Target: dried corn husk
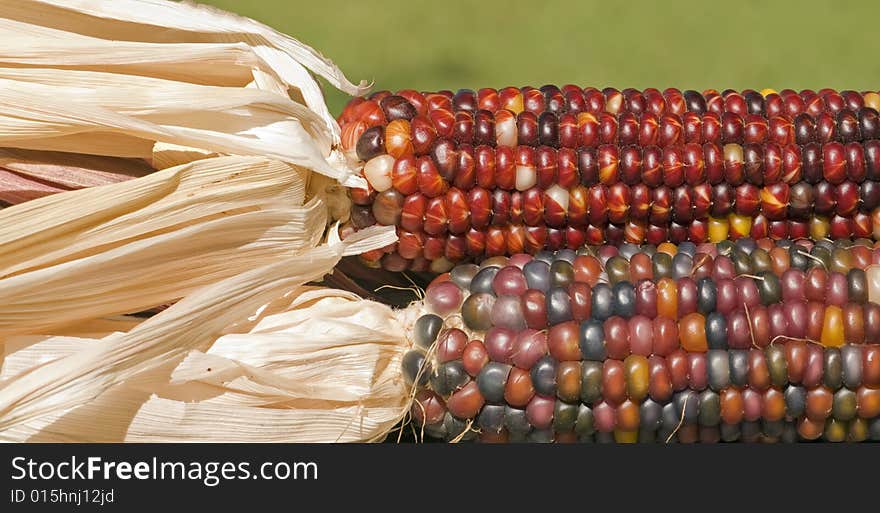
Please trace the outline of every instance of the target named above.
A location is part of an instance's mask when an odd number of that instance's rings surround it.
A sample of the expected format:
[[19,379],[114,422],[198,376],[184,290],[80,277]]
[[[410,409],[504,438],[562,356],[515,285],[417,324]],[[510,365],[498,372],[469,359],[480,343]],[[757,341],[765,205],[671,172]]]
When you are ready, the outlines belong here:
[[[212,9],[171,2],[25,1],[0,5],[0,43],[0,77],[0,147],[0,201],[14,203],[73,188],[109,185],[39,199],[0,211],[0,335],[59,332],[87,320],[137,311],[174,301],[203,286],[318,245],[331,219],[347,217],[348,204],[338,182],[361,182],[334,147],[339,128],[324,106],[320,89],[307,70],[321,74],[337,86],[352,92],[361,91],[309,47],[252,21]],[[171,167],[150,175],[132,157]],[[76,159],[58,151],[88,153]]]
[[[6,172],[22,181],[49,186],[33,195],[84,187],[28,201],[0,211],[0,339],[5,353],[0,375],[0,439],[20,441],[364,441],[381,439],[406,413],[411,399],[398,371],[414,309],[397,312],[347,293],[303,286],[327,273],[344,256],[384,247],[395,240],[393,229],[367,229],[342,242],[327,226],[335,219],[345,219],[349,205],[339,187],[364,183],[337,148],[340,133],[310,72],[353,95],[364,92],[317,52],[254,21],[196,5],[153,0],[24,0],[0,4],[0,147],[21,158]],[[45,167],[53,152],[74,152],[111,159],[141,159],[162,171],[130,179],[121,166],[102,178],[97,165]],[[121,315],[176,300],[174,304],[148,319]]]
[[331,63],[310,48],[255,21],[199,5],[147,0],[104,0],[84,2],[69,0],[27,0],[0,5],[0,44],[0,82],[0,118],[0,146],[149,158],[157,141],[215,152],[265,156],[301,165],[354,186],[364,183],[344,163],[344,156],[334,148],[339,141],[339,129],[325,104],[319,87],[308,71],[321,75],[334,86],[353,94],[365,92],[364,86],[355,86]]
[[[198,291],[127,332],[112,332],[100,338],[19,336],[6,341],[6,357],[0,378],[0,438],[7,440],[115,441],[366,441],[382,437],[407,413],[409,392],[399,372],[400,358],[410,344],[407,335],[416,310],[395,313],[387,306],[360,299],[346,292],[300,286],[344,254],[364,251],[390,240],[390,232],[381,240],[368,233],[320,247],[286,261],[265,266]],[[283,280],[275,280],[279,266],[293,268]]]
[[45,332],[79,320],[138,311],[181,298],[197,288],[319,244],[327,221],[327,209],[319,196],[305,202],[305,171],[280,162],[253,157],[223,157],[198,161],[127,182],[49,196],[0,211],[0,334]]

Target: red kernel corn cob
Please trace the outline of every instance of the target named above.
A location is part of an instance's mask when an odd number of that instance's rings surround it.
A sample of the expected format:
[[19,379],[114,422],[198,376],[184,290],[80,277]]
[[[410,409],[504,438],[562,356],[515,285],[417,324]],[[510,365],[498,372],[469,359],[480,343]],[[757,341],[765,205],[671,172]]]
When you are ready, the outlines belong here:
[[413,243],[400,254],[399,245],[364,257],[381,265],[441,272],[459,262],[524,251],[553,250],[605,243],[715,242],[730,238],[875,237],[874,217],[880,219],[880,123],[877,112],[880,96],[875,92],[831,91],[736,92],[732,91],[623,90],[544,86],[535,88],[426,93],[407,91],[377,93],[369,99],[354,99],[340,116],[344,148],[363,163],[370,190],[351,193],[358,213],[351,218],[356,230],[375,222],[398,225],[399,236]]

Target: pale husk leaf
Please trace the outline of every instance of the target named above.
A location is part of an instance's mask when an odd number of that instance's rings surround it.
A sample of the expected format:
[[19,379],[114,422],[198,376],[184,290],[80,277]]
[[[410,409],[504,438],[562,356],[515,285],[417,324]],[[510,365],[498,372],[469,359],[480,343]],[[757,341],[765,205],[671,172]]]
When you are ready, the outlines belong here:
[[335,87],[352,95],[363,94],[367,89],[366,85],[354,86],[336,66],[313,49],[292,38],[253,20],[194,3],[179,3],[162,0],[21,0],[3,11],[6,17],[97,37],[127,41],[164,42],[244,42],[254,47],[290,85],[300,88],[308,106],[317,112],[327,112],[320,90],[315,82],[303,80],[309,70],[323,77]]
[[[81,406],[60,406],[47,415],[0,430],[0,439],[12,441],[99,442],[118,441],[141,442],[317,442],[372,441],[382,439],[409,409],[409,391],[399,371],[401,357],[411,343],[406,337],[407,329],[387,306],[359,299],[346,292],[327,289],[314,291],[303,287],[285,311],[263,317],[247,334],[223,335],[206,352],[192,351],[176,368],[168,364],[136,375]],[[32,346],[22,340],[14,340],[22,349],[8,357],[2,374],[66,356],[99,341],[72,337],[50,337]],[[322,330],[330,330],[337,336],[323,337]]]
[[[115,156],[150,158],[154,140],[195,147],[218,153],[265,156],[309,168],[344,182],[356,179],[336,151],[331,150],[331,135],[318,115],[301,105],[274,93],[254,88],[216,87],[128,75],[72,70],[17,68],[0,68],[0,135],[0,146],[71,151],[85,152]],[[118,135],[115,141],[92,144],[91,140],[101,138],[104,134]]]
[[244,157],[224,157],[202,160],[126,182],[58,194],[0,210],[0,334],[43,332],[72,322],[145,309],[177,299],[196,289],[319,244],[328,221],[323,200],[317,196],[305,204],[305,171],[277,161]]
[[[310,168],[350,186],[364,187],[364,180],[351,170],[344,155],[338,150],[339,128],[327,109],[320,88],[308,70],[325,77],[332,85],[357,95],[366,90],[350,83],[336,66],[309,47],[260,23],[209,7],[175,2],[139,0],[61,1],[24,0],[0,5],[0,49],[0,65],[7,64],[2,75],[11,81],[0,84],[0,103],[9,106],[6,119],[0,118],[0,144],[30,149],[79,152],[149,159],[154,142],[182,145],[213,153],[267,156]],[[65,99],[53,104],[53,97]]]
[[[19,28],[0,32],[0,43],[26,35],[17,45],[58,51],[53,59],[30,52],[0,52],[0,146],[142,158],[160,166],[183,164],[136,180],[47,197],[0,211],[0,338],[8,352],[0,378],[0,440],[51,441],[365,441],[380,438],[405,414],[410,400],[398,368],[409,327],[387,308],[340,293],[308,290],[301,285],[324,275],[342,256],[384,247],[395,240],[394,228],[368,229],[340,242],[334,229],[327,244],[317,247],[329,218],[345,218],[348,205],[334,184],[308,176],[313,170],[352,187],[364,184],[338,151],[339,131],[309,70],[353,95],[365,92],[314,50],[257,22],[200,6],[153,0],[24,0],[0,4],[0,26]],[[148,320],[105,317],[183,298]],[[198,71],[213,64],[224,68],[197,78]],[[251,157],[218,157],[214,154],[255,155]],[[45,333],[51,336],[15,336],[21,333]]]
[[99,71],[131,75],[137,75],[198,84],[233,87],[244,87],[254,80],[253,74],[255,69],[274,74],[269,66],[245,43],[155,43],[124,41],[91,37],[0,17],[0,33],[16,34],[16,38],[6,38],[0,50],[0,65],[7,67],[21,66]]
[[[394,240],[394,231],[386,229],[367,229],[344,241],[321,246],[273,264],[264,266],[200,289],[124,334],[114,333],[69,355],[12,376],[0,383],[0,431],[6,431],[40,417],[85,404],[114,387],[138,375],[153,371],[193,350],[208,350],[219,336],[279,297],[296,290],[302,283],[319,277],[343,255],[381,247]],[[372,339],[361,348],[359,363],[352,348],[334,338],[326,351],[336,351],[336,357],[325,361],[329,371],[340,367],[340,358],[351,359],[352,371],[375,380],[377,369],[384,371],[386,378],[379,379],[383,408],[391,407],[384,399],[385,387],[402,387],[398,366],[387,366],[387,358],[377,357],[377,351],[399,356],[403,339],[383,333],[352,332],[354,340]],[[321,401],[310,397],[311,389],[321,389],[320,383],[298,383],[297,378],[284,377],[271,370],[263,369],[252,381],[282,388],[289,394],[299,393],[309,402]],[[290,357],[291,364],[309,368],[313,345],[304,344],[302,360]],[[293,327],[289,340],[290,345],[298,345],[300,340],[310,338],[313,333]],[[311,318],[320,318],[330,310],[326,304],[312,310]],[[333,373],[324,375],[325,386],[331,387],[339,379]],[[376,305],[386,316],[374,326],[389,321],[390,308]],[[342,392],[356,393],[360,389],[349,384],[341,387]],[[341,320],[331,316],[325,327],[329,329]],[[225,343],[233,347],[243,341]],[[349,309],[343,309],[342,314],[348,315]],[[226,358],[223,354],[211,355]]]

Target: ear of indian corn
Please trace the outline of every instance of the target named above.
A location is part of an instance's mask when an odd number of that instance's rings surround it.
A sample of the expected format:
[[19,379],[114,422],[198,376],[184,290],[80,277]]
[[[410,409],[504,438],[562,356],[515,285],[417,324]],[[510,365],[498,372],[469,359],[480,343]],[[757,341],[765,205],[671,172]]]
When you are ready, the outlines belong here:
[[741,239],[735,243],[602,246],[594,251],[562,251],[489,258],[481,265],[463,264],[440,276],[426,289],[426,313],[414,323],[414,345],[401,362],[405,379],[417,389],[411,416],[427,435],[448,440],[513,441],[679,442],[828,440],[845,441],[880,440],[880,270],[876,264],[880,251],[864,243],[820,243]]
[[874,237],[880,204],[880,95],[874,92],[821,91],[690,91],[580,88],[569,85],[426,93],[409,90],[379,93],[352,100],[339,117],[343,148],[354,159],[362,161],[369,189],[352,191],[352,223],[355,230],[375,223],[397,225],[400,243],[364,257],[390,270],[447,270],[456,262],[548,249],[577,248],[584,244],[621,243],[702,242],[741,238]]

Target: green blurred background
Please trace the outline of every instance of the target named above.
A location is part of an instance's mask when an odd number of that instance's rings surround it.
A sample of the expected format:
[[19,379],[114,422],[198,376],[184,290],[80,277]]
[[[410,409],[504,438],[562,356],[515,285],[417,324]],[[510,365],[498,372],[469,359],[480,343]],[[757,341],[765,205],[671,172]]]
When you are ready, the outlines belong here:
[[[428,90],[574,83],[599,87],[716,88],[803,88],[880,89],[879,34],[880,2],[852,1],[783,2],[740,0],[735,2],[687,1],[640,2],[586,1],[466,1],[229,0],[201,0],[259,20],[310,45],[337,63],[352,81],[374,80],[374,90],[410,88]],[[328,86],[327,97],[332,112],[338,113],[348,98]]]

